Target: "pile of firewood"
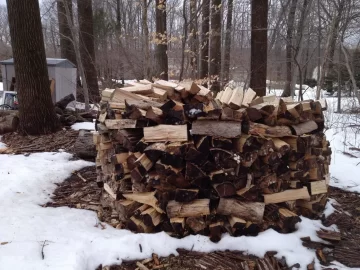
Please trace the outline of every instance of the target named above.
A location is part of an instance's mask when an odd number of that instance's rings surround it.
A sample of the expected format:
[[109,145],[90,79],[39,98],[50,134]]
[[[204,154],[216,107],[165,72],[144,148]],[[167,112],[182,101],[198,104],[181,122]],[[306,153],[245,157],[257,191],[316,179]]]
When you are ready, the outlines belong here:
[[104,187],[102,206],[111,208],[127,228],[136,232],[153,232],[164,231],[175,236],[184,236],[192,233],[209,235],[212,241],[219,241],[222,233],[227,232],[233,235],[253,235],[270,227],[285,233],[295,230],[295,224],[300,221],[298,214],[313,215],[322,210],[326,202],[331,150],[323,132],[325,102],[313,101],[294,102],[289,99],[281,99],[274,96],[258,97],[252,89],[245,91],[240,88],[227,88],[214,98],[210,90],[192,82],[175,83],[164,81],[151,82],[144,80],[124,88],[104,90],[94,139],[98,152],[96,161],[99,186]]

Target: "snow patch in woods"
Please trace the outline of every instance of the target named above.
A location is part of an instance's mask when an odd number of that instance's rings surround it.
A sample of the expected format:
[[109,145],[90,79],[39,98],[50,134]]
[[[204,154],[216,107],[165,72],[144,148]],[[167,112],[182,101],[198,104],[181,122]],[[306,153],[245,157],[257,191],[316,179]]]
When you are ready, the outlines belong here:
[[6,143],[5,145],[2,141],[2,136],[0,136],[0,149],[5,148],[7,148]]
[[235,238],[225,234],[221,241],[216,244],[211,242],[207,237],[199,236],[189,236],[183,239],[170,238],[166,233],[150,234],[134,234],[125,230],[117,230],[105,224],[101,226],[94,212],[64,207],[56,208],[44,208],[40,206],[50,200],[51,194],[56,187],[53,183],[58,183],[70,175],[73,171],[92,164],[84,161],[70,161],[71,155],[66,153],[38,153],[26,157],[22,155],[0,155],[0,244],[0,265],[5,269],[36,269],[93,270],[100,264],[107,265],[118,264],[125,260],[145,259],[156,253],[160,256],[167,256],[171,254],[177,254],[176,249],[183,248],[196,251],[207,252],[218,250],[238,250],[261,257],[268,251],[278,251],[277,258],[285,257],[289,266],[300,262],[302,270],[315,259],[318,270],[320,266],[313,251],[302,246],[301,237],[310,236],[313,241],[320,241],[315,232],[323,227],[320,221],[313,221],[302,217],[302,222],[298,224],[296,232],[291,234],[280,234],[271,229],[261,233],[256,237],[241,237]]
[[70,127],[74,130],[89,130],[94,131],[95,129],[95,122],[82,122],[80,123],[76,123]]
[[326,218],[330,216],[332,214],[338,211],[332,206],[335,205],[339,205],[337,201],[335,199],[329,198],[327,203],[325,207],[324,213],[323,213],[325,217]]

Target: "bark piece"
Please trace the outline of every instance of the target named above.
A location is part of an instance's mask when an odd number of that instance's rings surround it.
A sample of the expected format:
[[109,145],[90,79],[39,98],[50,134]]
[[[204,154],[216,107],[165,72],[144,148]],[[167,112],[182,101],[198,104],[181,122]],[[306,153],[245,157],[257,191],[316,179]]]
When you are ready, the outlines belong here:
[[190,217],[186,218],[186,225],[195,233],[200,233],[204,231],[206,227],[206,222],[205,222],[203,217],[201,216],[197,216],[199,217]]
[[223,183],[214,185],[214,189],[215,189],[219,196],[220,197],[222,198],[234,196],[236,193],[236,189],[234,185],[230,182],[225,182]]
[[191,133],[195,135],[203,135],[219,137],[230,138],[235,138],[240,136],[241,134],[241,124],[238,122],[228,121],[224,121],[202,120],[198,120],[194,122],[193,121]]

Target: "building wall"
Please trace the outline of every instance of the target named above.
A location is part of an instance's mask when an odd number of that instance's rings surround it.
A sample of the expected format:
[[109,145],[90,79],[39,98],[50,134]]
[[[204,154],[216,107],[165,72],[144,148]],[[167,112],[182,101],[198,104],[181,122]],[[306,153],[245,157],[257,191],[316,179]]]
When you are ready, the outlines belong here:
[[58,101],[62,98],[70,94],[74,94],[75,97],[76,95],[76,68],[70,68],[56,67],[55,69],[56,75],[55,79],[55,83],[56,101]]
[[12,78],[15,77],[15,70],[13,65],[2,65],[1,68],[2,75],[3,81],[3,89],[4,91],[8,91],[10,90],[11,82]]

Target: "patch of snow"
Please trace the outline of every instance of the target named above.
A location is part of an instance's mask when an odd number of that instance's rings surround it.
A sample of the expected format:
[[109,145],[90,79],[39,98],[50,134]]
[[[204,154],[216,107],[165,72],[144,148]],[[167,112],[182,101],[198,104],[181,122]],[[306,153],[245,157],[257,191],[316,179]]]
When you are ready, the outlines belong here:
[[332,206],[335,205],[339,205],[337,201],[335,199],[329,198],[327,204],[326,204],[324,212],[325,218],[329,217],[330,215],[338,211]]
[[199,109],[196,109],[194,108],[190,110],[189,113],[191,116],[201,113],[203,112]]
[[179,239],[172,238],[165,233],[149,234],[134,234],[128,231],[115,229],[105,224],[100,224],[95,212],[64,207],[56,208],[44,208],[40,206],[50,200],[51,194],[56,187],[54,183],[60,182],[70,175],[72,171],[77,170],[92,163],[81,161],[70,161],[71,155],[66,153],[38,153],[26,157],[22,155],[0,155],[0,243],[0,265],[5,269],[37,269],[92,270],[101,264],[105,265],[118,264],[125,260],[135,260],[149,258],[154,252],[161,256],[177,255],[176,249],[181,248],[202,252],[209,252],[219,250],[238,250],[261,257],[268,251],[277,251],[277,258],[285,257],[289,266],[300,262],[302,270],[315,259],[316,269],[320,269],[320,265],[313,250],[304,247],[300,238],[310,236],[313,241],[323,241],[316,236],[316,231],[323,228],[320,221],[313,221],[302,217],[302,222],[297,225],[297,231],[291,234],[280,234],[271,229],[261,233],[256,237],[232,237],[228,235],[224,235],[221,241],[216,244],[211,242],[208,237],[197,235]]
[[74,130],[87,130],[94,131],[95,129],[95,122],[82,122],[80,123],[76,123],[70,127]]
[[[85,110],[85,103],[78,102],[76,101],[72,101],[74,102],[70,102],[67,106],[66,109],[73,110],[71,111],[80,110]],[[90,110],[92,110],[97,111],[98,109],[97,105],[93,104],[89,104],[90,106]]]
[[1,143],[2,137],[1,135],[0,138],[0,149],[5,148],[7,148],[7,145],[2,142]]

